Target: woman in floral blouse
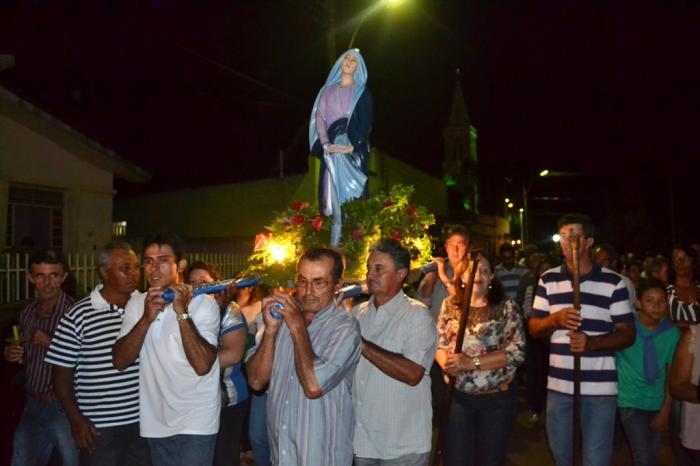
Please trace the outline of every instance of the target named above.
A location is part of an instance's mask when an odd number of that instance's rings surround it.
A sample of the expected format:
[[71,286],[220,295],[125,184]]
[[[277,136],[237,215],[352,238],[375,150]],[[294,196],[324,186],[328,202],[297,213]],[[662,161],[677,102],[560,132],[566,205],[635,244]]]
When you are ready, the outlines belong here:
[[[449,423],[443,448],[444,465],[477,465],[482,466],[505,465],[507,445],[515,425],[517,412],[516,390],[514,380],[516,369],[523,363],[525,356],[525,339],[521,315],[515,302],[504,295],[502,286],[493,273],[493,262],[483,254],[479,252],[479,262],[475,278],[462,352],[453,355],[461,308],[455,305],[456,299],[453,285],[448,290],[453,294],[444,301],[438,321],[439,340],[436,361],[445,373],[456,377],[455,391],[450,410]],[[468,271],[461,271],[461,282],[467,282]]]

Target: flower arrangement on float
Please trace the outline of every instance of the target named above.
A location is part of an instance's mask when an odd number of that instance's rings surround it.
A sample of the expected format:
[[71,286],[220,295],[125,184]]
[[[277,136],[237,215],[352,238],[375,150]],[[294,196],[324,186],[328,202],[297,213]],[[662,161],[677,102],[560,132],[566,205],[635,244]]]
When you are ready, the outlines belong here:
[[[387,237],[400,241],[410,252],[414,268],[431,260],[431,241],[427,230],[435,221],[434,215],[424,207],[411,203],[414,186],[394,185],[388,193],[380,193],[367,199],[354,199],[343,204],[344,217],[341,240],[341,248],[346,259],[346,280],[359,280],[365,276],[365,262],[369,248],[376,240]],[[260,274],[268,286],[283,286],[295,276],[296,261],[305,249],[318,246],[327,246],[330,242],[331,217],[322,216],[308,201],[296,200],[289,208],[276,214],[272,223],[265,227],[265,231],[256,236],[253,252],[249,258],[246,274]]]

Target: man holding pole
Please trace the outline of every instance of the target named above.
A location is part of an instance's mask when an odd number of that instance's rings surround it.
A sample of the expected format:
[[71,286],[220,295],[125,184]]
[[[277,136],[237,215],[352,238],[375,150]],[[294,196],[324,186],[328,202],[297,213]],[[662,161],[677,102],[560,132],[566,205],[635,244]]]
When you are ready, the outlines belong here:
[[[590,260],[589,251],[594,242],[592,221],[588,216],[581,214],[567,214],[560,218],[558,224],[565,264],[549,270],[540,278],[529,324],[530,333],[536,338],[550,338],[550,362],[548,382],[547,417],[547,431],[550,444],[557,466],[572,465],[575,457],[581,453],[573,451],[573,430],[580,426],[574,426],[575,380],[574,360],[580,356],[580,399],[583,465],[589,466],[610,464],[612,454],[617,388],[617,377],[614,352],[633,344],[635,336],[632,308],[626,286],[620,276],[608,269],[602,268]],[[580,296],[580,311],[574,307],[576,293]],[[580,277],[580,290],[575,289],[575,276]]]

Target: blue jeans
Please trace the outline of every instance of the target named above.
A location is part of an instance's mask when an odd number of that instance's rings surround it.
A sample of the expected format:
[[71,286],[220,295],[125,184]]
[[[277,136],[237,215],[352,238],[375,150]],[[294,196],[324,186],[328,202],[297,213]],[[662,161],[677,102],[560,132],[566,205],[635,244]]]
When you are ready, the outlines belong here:
[[490,466],[505,465],[508,443],[515,427],[517,412],[517,404],[515,384],[511,384],[510,390],[493,394],[475,395],[469,395],[456,390],[453,397],[443,449],[443,466]]
[[270,466],[270,451],[268,439],[266,415],[267,411],[267,392],[260,395],[251,394],[251,404],[249,422],[249,434],[251,446],[254,456],[256,466]]
[[47,464],[55,447],[64,466],[78,466],[78,450],[73,440],[69,423],[65,414],[57,400],[42,401],[36,398],[28,397],[25,404],[23,413],[14,436],[12,466],[43,466]]
[[[611,463],[617,398],[616,396],[581,396],[581,421],[583,466],[606,466]],[[557,466],[571,466],[573,456],[573,396],[552,391],[548,391],[547,398],[547,433],[551,449]]]
[[216,439],[216,434],[204,435],[178,434],[173,436],[161,438],[148,438],[153,466],[211,466],[213,462]]
[[632,452],[635,466],[652,466],[657,464],[658,460],[658,455],[661,439],[660,433],[654,431],[651,427],[651,422],[658,413],[658,411],[651,411],[632,408],[619,408],[620,418]]

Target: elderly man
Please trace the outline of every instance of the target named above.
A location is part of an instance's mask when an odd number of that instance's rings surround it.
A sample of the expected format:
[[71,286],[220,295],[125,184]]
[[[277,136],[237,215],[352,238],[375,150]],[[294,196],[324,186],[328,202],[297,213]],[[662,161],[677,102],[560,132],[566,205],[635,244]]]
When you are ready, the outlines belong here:
[[[132,296],[127,305],[118,339],[113,348],[113,365],[119,370],[126,370],[139,358],[140,416],[140,435],[148,439],[153,465],[212,465],[221,404],[217,352],[220,315],[216,301],[208,295],[200,295],[192,298],[191,289],[181,281],[186,265],[183,241],[174,234],[160,233],[145,237],[142,260],[149,288],[147,293]],[[175,296],[171,303],[166,302],[162,294],[165,289],[172,289]]]
[[[261,341],[248,361],[249,382],[252,388],[261,391],[269,382],[267,419],[272,465],[301,465],[348,466],[352,461],[351,439],[354,422],[351,395],[352,376],[360,356],[360,335],[358,323],[335,303],[335,293],[341,286],[344,267],[342,254],[332,249],[316,248],[303,253],[297,264],[296,299],[278,290],[263,300],[264,333]],[[272,316],[270,307],[277,303],[284,305],[278,310],[281,320]]]
[[402,284],[408,273],[410,265],[410,253],[395,240],[380,240],[371,249],[367,264],[367,286],[372,295],[369,301],[359,304],[350,312],[359,320],[362,336],[362,357],[355,373],[353,384],[353,400],[357,419],[354,434],[355,466],[383,465],[427,466],[431,447],[432,415],[429,370],[434,359],[437,345],[436,327],[429,312],[423,304],[406,296],[402,290]]
[[421,282],[414,297],[429,308],[434,322],[437,322],[442,303],[449,295],[447,290],[452,284],[454,277],[454,271],[460,262],[465,261],[469,252],[470,240],[470,236],[466,229],[458,225],[454,225],[446,229],[444,246],[448,258],[437,257],[432,260],[438,265],[437,271],[427,273]]
[[[547,404],[547,429],[550,446],[557,466],[572,465],[574,365],[573,354],[581,355],[581,418],[583,465],[607,465],[611,462],[617,397],[617,374],[615,362],[615,352],[630,346],[635,340],[634,318],[627,288],[619,275],[592,262],[589,253],[594,241],[593,225],[590,217],[582,214],[566,214],[560,218],[558,224],[565,264],[547,271],[540,278],[528,328],[534,338],[550,338],[550,355]],[[574,266],[574,253],[571,245],[574,240],[579,241],[579,253],[581,307],[580,311],[573,307],[572,271]]]
[[71,430],[66,416],[55,397],[51,379],[51,366],[43,361],[57,325],[61,318],[73,303],[73,299],[62,291],[61,286],[68,276],[67,265],[63,256],[59,251],[45,249],[32,254],[29,260],[27,278],[36,290],[36,299],[21,311],[19,318],[19,328],[22,341],[20,345],[7,345],[4,350],[4,357],[8,362],[26,363],[26,373],[27,377],[25,387],[27,399],[21,419],[15,432],[12,461],[12,466],[42,466],[48,463],[52,450],[56,448],[64,466],[78,465],[78,451],[71,438]]
[[93,290],[90,295],[77,302],[61,320],[44,361],[53,365],[53,382],[56,394],[69,420],[74,441],[80,449],[80,464],[100,466],[138,465],[151,464],[147,442],[139,436],[139,406],[138,361],[134,361],[123,373],[112,367],[112,349],[121,328],[125,307],[139,283],[140,273],[137,257],[128,243],[112,242],[103,247],[99,253],[98,272],[102,283]]

